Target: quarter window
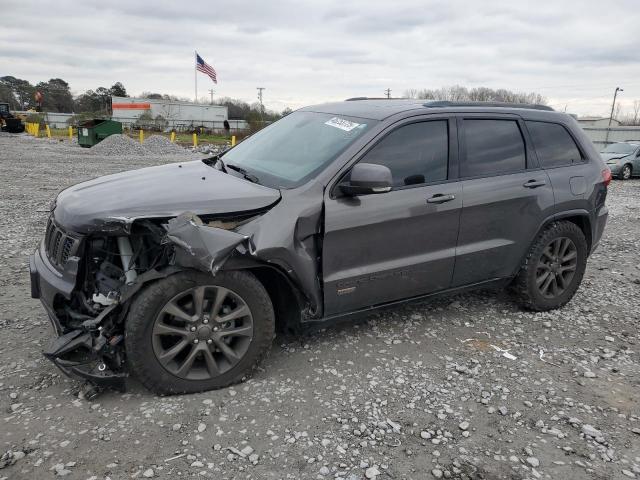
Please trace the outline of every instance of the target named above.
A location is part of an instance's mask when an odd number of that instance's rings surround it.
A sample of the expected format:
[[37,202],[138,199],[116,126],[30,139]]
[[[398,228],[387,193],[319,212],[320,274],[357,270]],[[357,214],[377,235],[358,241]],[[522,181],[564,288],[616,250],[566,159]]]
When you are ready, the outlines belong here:
[[464,119],[464,134],[466,150],[466,160],[462,166],[462,175],[467,177],[474,176],[483,176],[507,173],[520,171],[526,168],[525,146],[521,132],[517,122],[512,120],[474,119]]
[[367,153],[361,162],[383,165],[389,168],[392,174],[394,187],[401,187],[447,180],[447,174],[449,145],[447,120],[432,121],[409,124],[396,129],[384,138]]
[[542,167],[551,167],[571,165],[573,163],[581,162],[583,158],[575,142],[564,127],[560,124],[532,121],[527,121],[526,124],[530,134],[539,160]]

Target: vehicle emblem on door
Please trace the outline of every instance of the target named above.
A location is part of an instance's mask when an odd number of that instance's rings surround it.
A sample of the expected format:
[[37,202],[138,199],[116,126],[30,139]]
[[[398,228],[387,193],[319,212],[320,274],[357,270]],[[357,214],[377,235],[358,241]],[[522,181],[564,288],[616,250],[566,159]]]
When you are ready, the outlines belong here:
[[337,290],[337,295],[344,295],[352,293],[356,290],[356,287],[355,286],[351,286],[353,287],[341,288]]

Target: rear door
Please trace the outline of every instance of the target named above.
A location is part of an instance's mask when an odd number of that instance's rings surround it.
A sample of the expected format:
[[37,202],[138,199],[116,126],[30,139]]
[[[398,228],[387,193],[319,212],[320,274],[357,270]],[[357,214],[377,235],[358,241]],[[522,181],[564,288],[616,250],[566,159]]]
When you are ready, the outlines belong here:
[[435,118],[431,116],[429,121],[416,119],[405,121],[387,130],[357,161],[385,165],[391,170],[394,182],[393,190],[386,193],[348,197],[341,194],[338,186],[327,192],[325,199],[325,229],[322,258],[326,316],[449,288],[453,271],[461,205],[459,181],[455,180],[457,155],[455,119],[449,118]]
[[517,270],[539,227],[553,209],[554,199],[551,183],[545,171],[539,167],[522,120],[514,115],[465,115],[458,118],[460,146],[460,175],[462,183],[463,203],[452,287],[472,284],[513,275]]
[[[548,174],[553,187],[556,205],[554,213],[560,210],[582,210],[587,211],[591,209],[586,194],[592,188],[588,188],[589,177],[593,175],[593,170],[586,160],[586,156],[581,151],[567,128],[561,124],[549,122],[527,120],[525,124],[536,151],[538,161]],[[596,181],[601,181],[600,171]]]

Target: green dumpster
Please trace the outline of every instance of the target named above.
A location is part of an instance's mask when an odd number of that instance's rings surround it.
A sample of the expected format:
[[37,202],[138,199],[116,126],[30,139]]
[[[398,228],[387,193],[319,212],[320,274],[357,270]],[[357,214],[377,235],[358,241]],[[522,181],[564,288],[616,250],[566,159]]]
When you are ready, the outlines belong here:
[[122,133],[122,124],[118,121],[94,119],[81,123],[78,127],[78,144],[83,147],[88,148],[95,145],[110,135]]

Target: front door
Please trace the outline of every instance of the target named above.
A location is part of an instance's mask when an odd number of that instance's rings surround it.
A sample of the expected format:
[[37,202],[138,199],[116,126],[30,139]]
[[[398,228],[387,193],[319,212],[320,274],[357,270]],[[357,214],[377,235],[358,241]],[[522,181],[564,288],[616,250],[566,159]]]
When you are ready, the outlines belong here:
[[338,187],[325,194],[325,229],[322,260],[325,307],[325,315],[342,313],[449,288],[453,271],[461,205],[461,189],[450,166],[452,158],[457,159],[457,150],[454,121],[445,118],[431,121],[412,121],[388,130],[358,161],[385,165],[392,171],[394,187],[391,192],[350,197],[341,194]]

